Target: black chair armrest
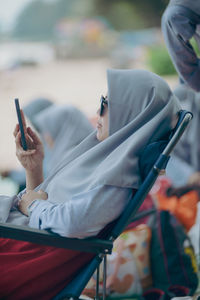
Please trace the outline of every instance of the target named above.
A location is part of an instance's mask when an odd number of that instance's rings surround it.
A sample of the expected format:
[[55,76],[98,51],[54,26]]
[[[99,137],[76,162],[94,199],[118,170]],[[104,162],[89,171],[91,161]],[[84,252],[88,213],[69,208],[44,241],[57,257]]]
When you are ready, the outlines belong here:
[[7,223],[0,223],[0,238],[6,238],[24,241],[49,246],[74,250],[99,254],[100,253],[106,253],[111,254],[113,245],[111,241],[94,238],[76,239],[78,238],[69,238],[63,237],[45,230],[34,229],[29,227],[15,225]]

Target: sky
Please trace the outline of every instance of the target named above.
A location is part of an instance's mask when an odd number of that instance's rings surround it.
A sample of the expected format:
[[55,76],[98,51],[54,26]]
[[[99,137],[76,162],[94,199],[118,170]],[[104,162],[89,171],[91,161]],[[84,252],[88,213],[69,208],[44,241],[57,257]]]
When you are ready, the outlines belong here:
[[3,30],[8,30],[12,28],[16,19],[16,18],[20,12],[24,7],[27,3],[29,3],[35,0],[0,0],[0,25]]

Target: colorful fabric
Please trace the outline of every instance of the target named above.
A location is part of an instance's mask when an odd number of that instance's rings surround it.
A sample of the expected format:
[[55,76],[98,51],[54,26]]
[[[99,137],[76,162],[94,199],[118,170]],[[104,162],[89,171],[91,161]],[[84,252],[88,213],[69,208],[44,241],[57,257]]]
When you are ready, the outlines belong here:
[[[109,297],[130,296],[134,294],[141,295],[143,290],[150,287],[152,283],[149,259],[149,251],[151,235],[151,232],[148,226],[144,224],[141,224],[134,228],[126,231],[122,233],[114,243],[114,246],[112,254],[108,256],[107,273],[107,277],[106,292]],[[84,291],[84,294],[91,297],[95,297],[96,281],[96,274],[89,282],[87,286]],[[103,273],[101,267],[100,272],[100,292],[103,288]]]
[[185,227],[188,232],[195,223],[197,214],[197,205],[199,197],[197,192],[195,191],[191,191],[178,198],[178,197],[175,196],[169,197],[166,196],[158,193],[156,197],[157,197],[158,203],[158,208],[161,210],[167,210],[174,214],[181,224]]

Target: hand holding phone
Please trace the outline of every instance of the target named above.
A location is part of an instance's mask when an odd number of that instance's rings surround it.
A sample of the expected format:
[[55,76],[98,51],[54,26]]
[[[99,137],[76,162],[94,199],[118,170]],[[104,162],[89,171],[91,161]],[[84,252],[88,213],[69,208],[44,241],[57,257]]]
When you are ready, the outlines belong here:
[[22,117],[20,109],[19,100],[17,99],[15,99],[15,103],[17,115],[18,119],[19,127],[21,135],[21,142],[23,150],[27,151],[28,149],[26,140],[25,135],[23,124]]
[[18,99],[15,99],[16,108],[19,124],[16,125],[13,134],[15,138],[16,148],[16,155],[18,159],[21,164],[25,169],[28,175],[27,184],[28,189],[33,189],[43,181],[43,167],[44,151],[42,143],[40,139],[37,135],[31,128],[26,126],[25,118],[23,112],[20,108]]

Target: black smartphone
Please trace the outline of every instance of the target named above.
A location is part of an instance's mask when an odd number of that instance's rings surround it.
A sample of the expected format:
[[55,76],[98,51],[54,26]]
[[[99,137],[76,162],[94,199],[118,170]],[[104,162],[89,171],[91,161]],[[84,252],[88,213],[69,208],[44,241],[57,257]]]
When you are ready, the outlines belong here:
[[21,135],[21,142],[23,150],[27,151],[27,149],[28,149],[26,140],[24,130],[22,119],[20,108],[19,101],[18,99],[15,99],[15,103],[17,115],[18,119],[19,127]]

